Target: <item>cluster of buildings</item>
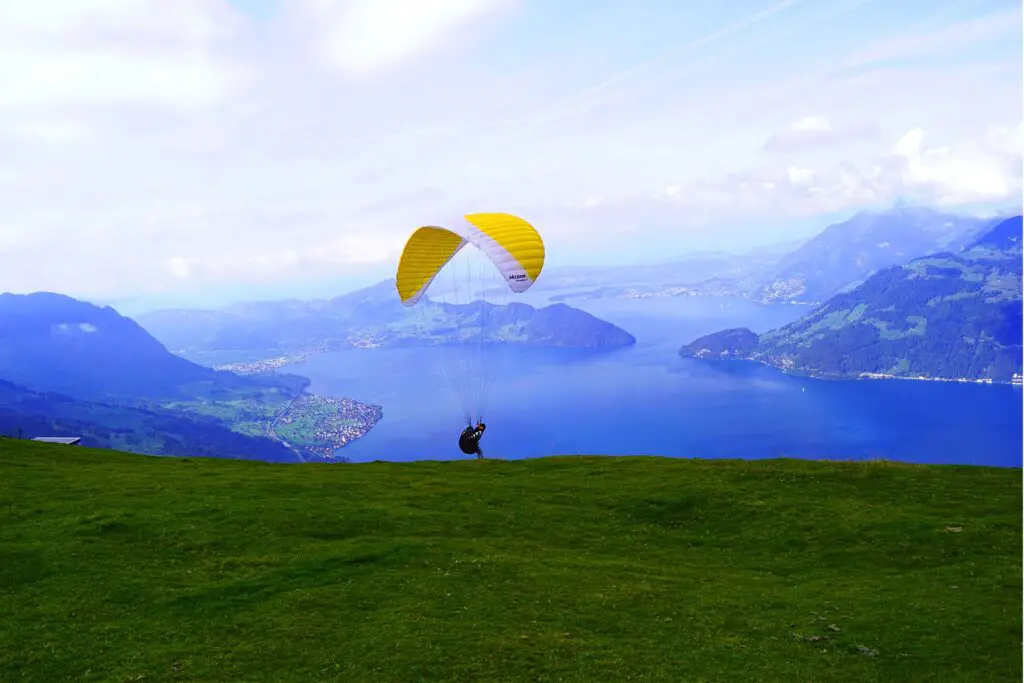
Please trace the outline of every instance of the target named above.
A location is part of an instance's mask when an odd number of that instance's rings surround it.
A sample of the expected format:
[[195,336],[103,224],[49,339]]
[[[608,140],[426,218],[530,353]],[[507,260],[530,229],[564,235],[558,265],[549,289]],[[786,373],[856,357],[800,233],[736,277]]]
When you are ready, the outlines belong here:
[[244,375],[268,374],[283,366],[287,365],[300,363],[306,359],[305,353],[286,356],[249,362],[234,363],[218,365],[214,367],[215,370],[224,371],[228,371]]
[[366,434],[382,417],[382,406],[365,404],[351,399],[307,395],[279,420],[278,425],[284,425],[307,419],[312,422],[312,431],[302,434],[302,444],[292,444],[306,457],[312,457],[322,459],[334,459],[336,450]]

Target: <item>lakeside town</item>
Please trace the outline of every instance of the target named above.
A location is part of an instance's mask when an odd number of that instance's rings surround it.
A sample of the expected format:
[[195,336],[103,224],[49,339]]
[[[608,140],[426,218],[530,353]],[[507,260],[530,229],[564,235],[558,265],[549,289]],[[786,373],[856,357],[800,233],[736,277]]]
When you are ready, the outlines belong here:
[[[952,378],[923,376],[905,376],[886,373],[868,372],[861,372],[856,376],[856,380],[888,380],[923,381],[953,383],[970,383],[996,385],[1008,385],[1018,387],[1024,386],[1024,375],[1015,372],[1008,381],[997,381],[991,378]],[[791,374],[803,375],[815,379],[838,379],[817,374],[797,373],[793,371],[794,364],[791,358],[783,358],[776,364],[760,358],[752,358],[737,356],[732,358],[722,357],[722,360],[753,362]],[[712,354],[708,349],[702,349],[693,355],[697,358],[704,358]]]
[[[364,403],[348,398],[337,398],[302,392],[272,421],[266,425],[268,435],[278,439],[297,452],[303,459],[336,462],[345,460],[335,455],[338,450],[369,432],[383,417],[382,406]],[[217,365],[214,369],[246,375],[272,374],[283,367],[304,362],[309,357],[310,351],[266,359]]]
[[997,382],[991,378],[951,378],[920,376],[901,376],[883,373],[871,373],[865,372],[858,375],[859,379],[890,379],[920,381],[947,382],[962,383],[995,384],[1008,384],[1020,386],[1024,383],[1024,376],[1014,373],[1009,382]]
[[[228,371],[243,375],[253,375],[270,374],[285,366],[303,363],[312,355],[322,353],[330,352],[332,348],[320,348],[276,357],[251,361],[237,362],[214,365],[213,369],[220,371]],[[382,341],[372,336],[367,336],[362,338],[350,339],[346,345],[350,348],[373,349],[384,345]]]
[[335,455],[336,451],[369,432],[383,417],[382,406],[366,404],[347,398],[336,398],[303,393],[291,405],[272,425],[273,433],[307,460],[337,461],[344,460]]
[[304,362],[309,355],[305,353],[301,353],[254,361],[223,364],[214,366],[215,371],[228,371],[243,375],[256,375],[269,374],[284,366]]

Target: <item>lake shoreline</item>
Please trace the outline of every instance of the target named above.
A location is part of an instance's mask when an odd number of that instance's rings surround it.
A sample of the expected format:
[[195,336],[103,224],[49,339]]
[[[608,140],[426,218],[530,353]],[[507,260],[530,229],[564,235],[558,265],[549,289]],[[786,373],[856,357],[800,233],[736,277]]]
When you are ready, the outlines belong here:
[[973,384],[999,386],[1007,386],[1022,387],[1022,381],[1020,376],[1009,381],[995,380],[991,378],[953,378],[891,375],[886,373],[860,372],[854,376],[823,373],[798,369],[791,369],[772,362],[760,359],[746,357],[720,358],[708,358],[695,355],[687,355],[679,354],[681,358],[708,363],[724,362],[755,363],[774,369],[787,376],[833,382],[883,381],[888,380],[937,382],[942,383]]

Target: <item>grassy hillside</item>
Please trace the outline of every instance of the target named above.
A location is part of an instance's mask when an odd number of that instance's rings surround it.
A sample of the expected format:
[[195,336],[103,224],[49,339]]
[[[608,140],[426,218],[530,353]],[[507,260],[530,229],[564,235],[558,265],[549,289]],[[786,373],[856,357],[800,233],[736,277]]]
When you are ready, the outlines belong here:
[[[110,448],[154,455],[202,455],[210,457],[238,457],[280,462],[299,462],[301,458],[280,441],[272,426],[277,414],[286,413],[292,398],[269,389],[261,396],[255,392],[239,392],[238,402],[205,402],[201,400],[181,404],[185,410],[168,410],[165,406],[119,405],[75,399],[57,394],[35,392],[0,379],[0,434],[9,436],[21,434],[25,438],[40,436],[72,436],[81,438],[84,445]],[[254,406],[268,413],[260,423],[255,421],[259,415],[243,415],[242,407]],[[234,424],[218,418],[217,409],[225,411],[233,409]]]
[[279,465],[259,462],[158,458],[0,439],[0,681],[622,681],[1009,681],[1021,679],[1021,470],[787,461],[694,461],[650,458],[577,458],[349,465]]

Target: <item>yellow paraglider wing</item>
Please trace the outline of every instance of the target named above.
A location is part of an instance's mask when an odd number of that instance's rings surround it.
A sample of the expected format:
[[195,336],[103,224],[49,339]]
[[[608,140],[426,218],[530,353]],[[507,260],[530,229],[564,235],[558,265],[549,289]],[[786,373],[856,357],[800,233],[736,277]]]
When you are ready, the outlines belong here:
[[485,254],[503,276],[505,282],[512,291],[519,293],[528,289],[538,278],[543,268],[545,256],[544,244],[536,229],[521,218],[505,213],[478,213],[464,216],[468,224],[449,227],[427,226],[417,229],[409,238],[401,255],[396,276],[396,287],[403,303],[410,306],[418,302],[436,276],[465,244],[471,244]]
[[401,255],[396,276],[396,286],[403,304],[412,305],[419,300],[436,275],[466,243],[460,235],[447,229],[433,226],[420,227],[410,236]]

